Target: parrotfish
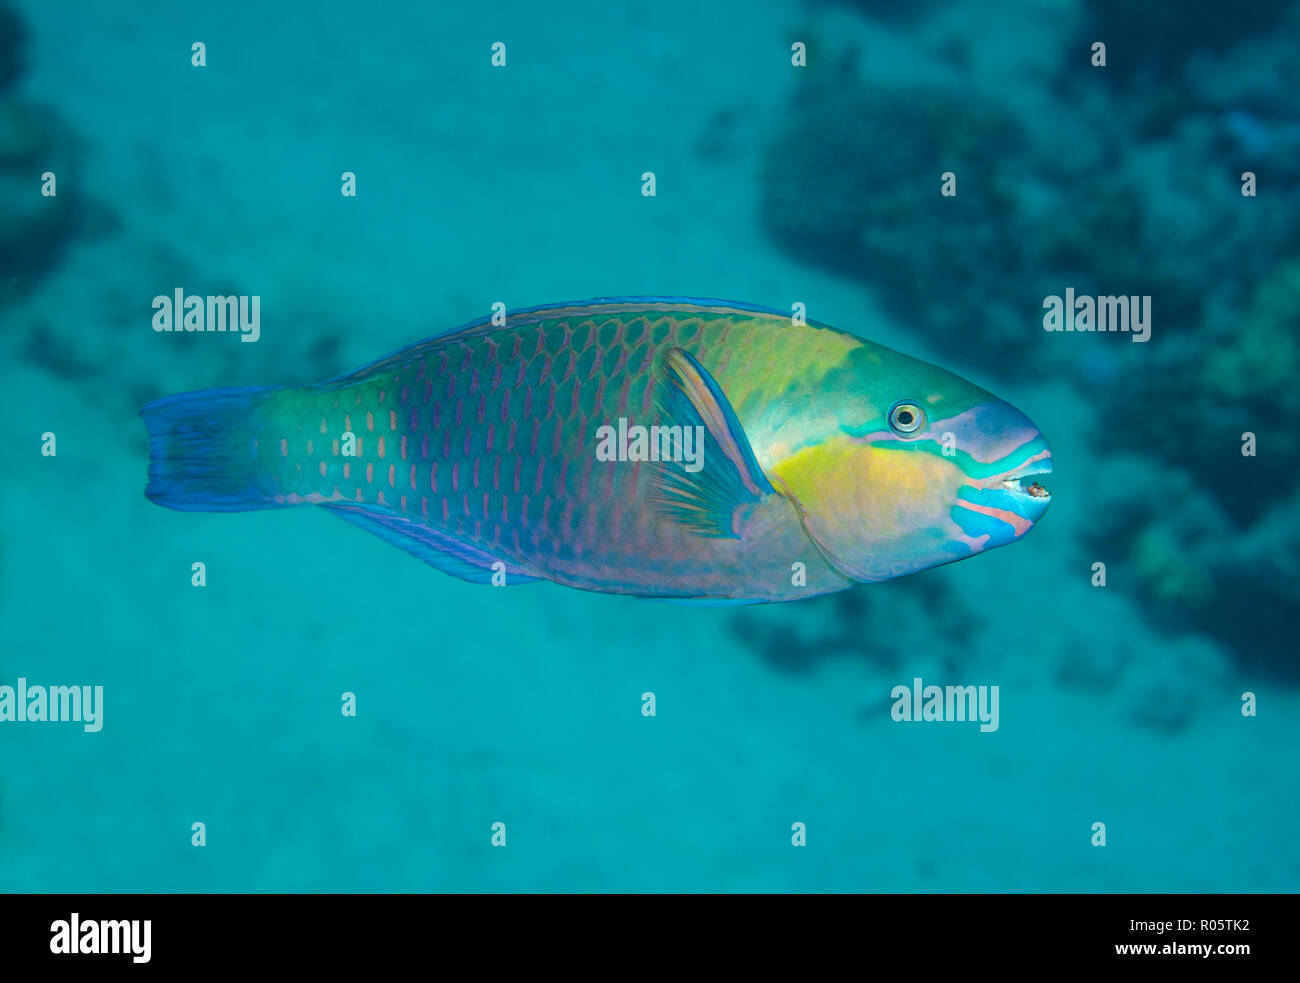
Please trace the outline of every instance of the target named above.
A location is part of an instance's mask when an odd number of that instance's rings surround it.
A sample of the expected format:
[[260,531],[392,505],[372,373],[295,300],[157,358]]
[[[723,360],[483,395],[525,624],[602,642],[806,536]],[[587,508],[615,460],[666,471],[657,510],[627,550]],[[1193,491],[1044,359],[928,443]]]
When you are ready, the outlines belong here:
[[235,511],[315,504],[445,572],[476,583],[510,584],[538,579],[589,590],[706,604],[771,602],[814,596],[959,560],[1022,538],[1044,514],[1052,497],[1036,479],[1052,470],[1050,448],[1034,424],[1017,409],[951,372],[834,328],[772,310],[716,300],[638,296],[546,306],[483,319],[406,347],[346,375],[313,386],[233,388],[182,393],[151,402],[140,411],[151,437],[147,498],[178,511]]

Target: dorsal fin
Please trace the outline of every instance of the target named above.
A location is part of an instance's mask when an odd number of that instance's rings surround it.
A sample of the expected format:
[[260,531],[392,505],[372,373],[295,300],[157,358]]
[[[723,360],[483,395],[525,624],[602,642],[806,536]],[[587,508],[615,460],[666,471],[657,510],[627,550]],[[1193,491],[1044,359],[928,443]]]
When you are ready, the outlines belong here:
[[374,361],[326,381],[323,386],[332,386],[359,381],[417,356],[422,349],[436,347],[456,335],[470,337],[561,317],[584,318],[597,314],[650,312],[679,313],[685,316],[697,313],[725,313],[770,315],[788,321],[789,313],[761,306],[726,300],[672,296],[618,296],[595,298],[583,301],[556,303],[509,311],[506,325],[493,326],[492,315],[486,315],[464,324],[402,347]]

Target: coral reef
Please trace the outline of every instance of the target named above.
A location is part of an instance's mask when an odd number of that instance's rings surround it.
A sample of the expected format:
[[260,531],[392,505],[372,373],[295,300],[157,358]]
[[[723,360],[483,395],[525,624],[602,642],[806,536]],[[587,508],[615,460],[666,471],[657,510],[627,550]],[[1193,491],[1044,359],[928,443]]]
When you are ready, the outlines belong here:
[[[1086,548],[1123,566],[1146,611],[1168,631],[1200,630],[1225,641],[1243,664],[1295,679],[1278,612],[1300,599],[1300,570],[1294,504],[1300,496],[1300,396],[1292,382],[1300,363],[1300,222],[1300,65],[1293,38],[1300,35],[1300,3],[1266,2],[1249,7],[1148,10],[1112,0],[1086,2],[1074,34],[1067,31],[1047,104],[994,99],[980,91],[973,68],[956,61],[971,83],[888,85],[857,70],[851,37],[843,40],[845,54],[810,67],[766,152],[762,176],[762,223],[780,245],[802,258],[880,289],[899,318],[941,341],[946,352],[1001,377],[1047,375],[1069,378],[1096,406],[1090,486],[1100,499]],[[1153,342],[1128,345],[1119,338],[1043,337],[1038,302],[1070,285],[1078,293],[1151,296]],[[1093,39],[1107,42],[1107,66],[1100,70],[1069,51],[1087,51]],[[939,195],[939,173],[957,173],[957,197]],[[1257,437],[1257,457],[1241,455],[1244,432]],[[1243,195],[1243,173],[1254,174],[1257,195]]]
[[[848,55],[811,74],[767,149],[762,174],[762,223],[776,241],[800,257],[883,289],[902,320],[922,324],[961,357],[1008,374],[1033,374],[1047,367],[1078,374],[1079,359],[1062,345],[1025,344],[1040,325],[1039,300],[1072,284],[1077,292],[1149,295],[1164,326],[1203,320],[1207,304],[1264,274],[1277,254],[1300,246],[1300,186],[1284,180],[1299,158],[1300,122],[1186,106],[1163,139],[1141,139],[1140,121],[1113,114],[1105,101],[1082,107],[1061,105],[1046,128],[1041,120],[1018,120],[1001,106],[970,91],[928,85],[901,89],[861,80]],[[1256,167],[1269,183],[1270,208],[1241,195],[1240,173]],[[1066,133],[1088,132],[1091,147],[1078,162],[1063,161],[1059,149]],[[957,196],[940,196],[940,174],[947,169],[957,175]],[[1117,358],[1135,362],[1146,354],[1124,350]],[[1019,358],[1005,358],[1007,345],[1015,345]]]
[[[1119,557],[1132,566],[1142,597],[1153,615],[1171,630],[1195,628],[1221,638],[1245,666],[1300,681],[1287,614],[1300,602],[1300,532],[1295,505],[1300,493],[1294,461],[1300,456],[1300,397],[1293,383],[1300,359],[1300,261],[1286,260],[1255,286],[1239,314],[1228,305],[1212,306],[1200,328],[1152,353],[1147,369],[1126,374],[1107,400],[1097,442],[1141,455],[1098,469],[1098,522],[1090,546],[1101,555]],[[1255,455],[1243,455],[1245,433],[1254,434]]]

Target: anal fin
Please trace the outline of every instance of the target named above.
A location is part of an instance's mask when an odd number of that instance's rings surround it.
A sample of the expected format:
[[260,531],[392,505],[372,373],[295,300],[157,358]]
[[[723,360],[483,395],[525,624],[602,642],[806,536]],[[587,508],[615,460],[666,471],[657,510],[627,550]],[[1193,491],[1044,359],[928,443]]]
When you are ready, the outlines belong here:
[[[493,575],[492,564],[505,561],[459,541],[448,535],[405,516],[379,506],[328,504],[321,507],[396,546],[441,571],[469,582],[480,584],[490,584]],[[533,581],[539,578],[528,575],[506,563],[507,584]]]

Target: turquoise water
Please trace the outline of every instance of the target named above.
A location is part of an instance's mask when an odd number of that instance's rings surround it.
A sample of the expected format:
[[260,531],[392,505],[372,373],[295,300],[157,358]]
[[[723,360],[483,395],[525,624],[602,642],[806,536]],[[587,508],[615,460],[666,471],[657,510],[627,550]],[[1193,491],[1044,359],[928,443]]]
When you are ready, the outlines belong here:
[[[902,20],[867,4],[501,4],[470,12],[447,5],[182,6],[18,3],[24,58],[3,93],[3,441],[11,474],[0,488],[0,684],[103,686],[102,730],[69,723],[0,722],[0,890],[15,891],[1288,891],[1300,886],[1297,677],[1292,625],[1300,592],[1292,366],[1300,327],[1296,133],[1288,4],[1227,37],[1209,12],[1182,19],[1217,32],[1215,43],[1114,19],[1113,4],[925,4]],[[680,607],[533,584],[497,591],[452,579],[314,509],[203,515],[163,510],[143,498],[148,451],[137,407],[167,393],[213,386],[314,383],[491,310],[626,293],[721,297],[789,308],[955,370],[1025,409],[1053,442],[1052,510],[1025,542],[958,564],[816,601],[745,609]],[[1042,299],[1069,286],[1088,294],[1153,294],[1152,341],[1045,333]],[[151,301],[175,290],[261,296],[261,339],[154,333]],[[1000,687],[1000,726],[893,721],[890,692],[914,680]],[[1127,61],[1093,68],[1084,38],[1141,38],[1165,91]],[[943,213],[939,175],[952,169],[960,191]],[[1239,194],[1245,169],[1261,175],[1258,199]],[[1242,431],[1261,436],[1257,458],[1240,454]],[[45,170],[57,174],[56,198],[37,194]],[[791,65],[793,42],[807,43],[808,66]],[[357,196],[340,195],[342,172],[356,174]]]

